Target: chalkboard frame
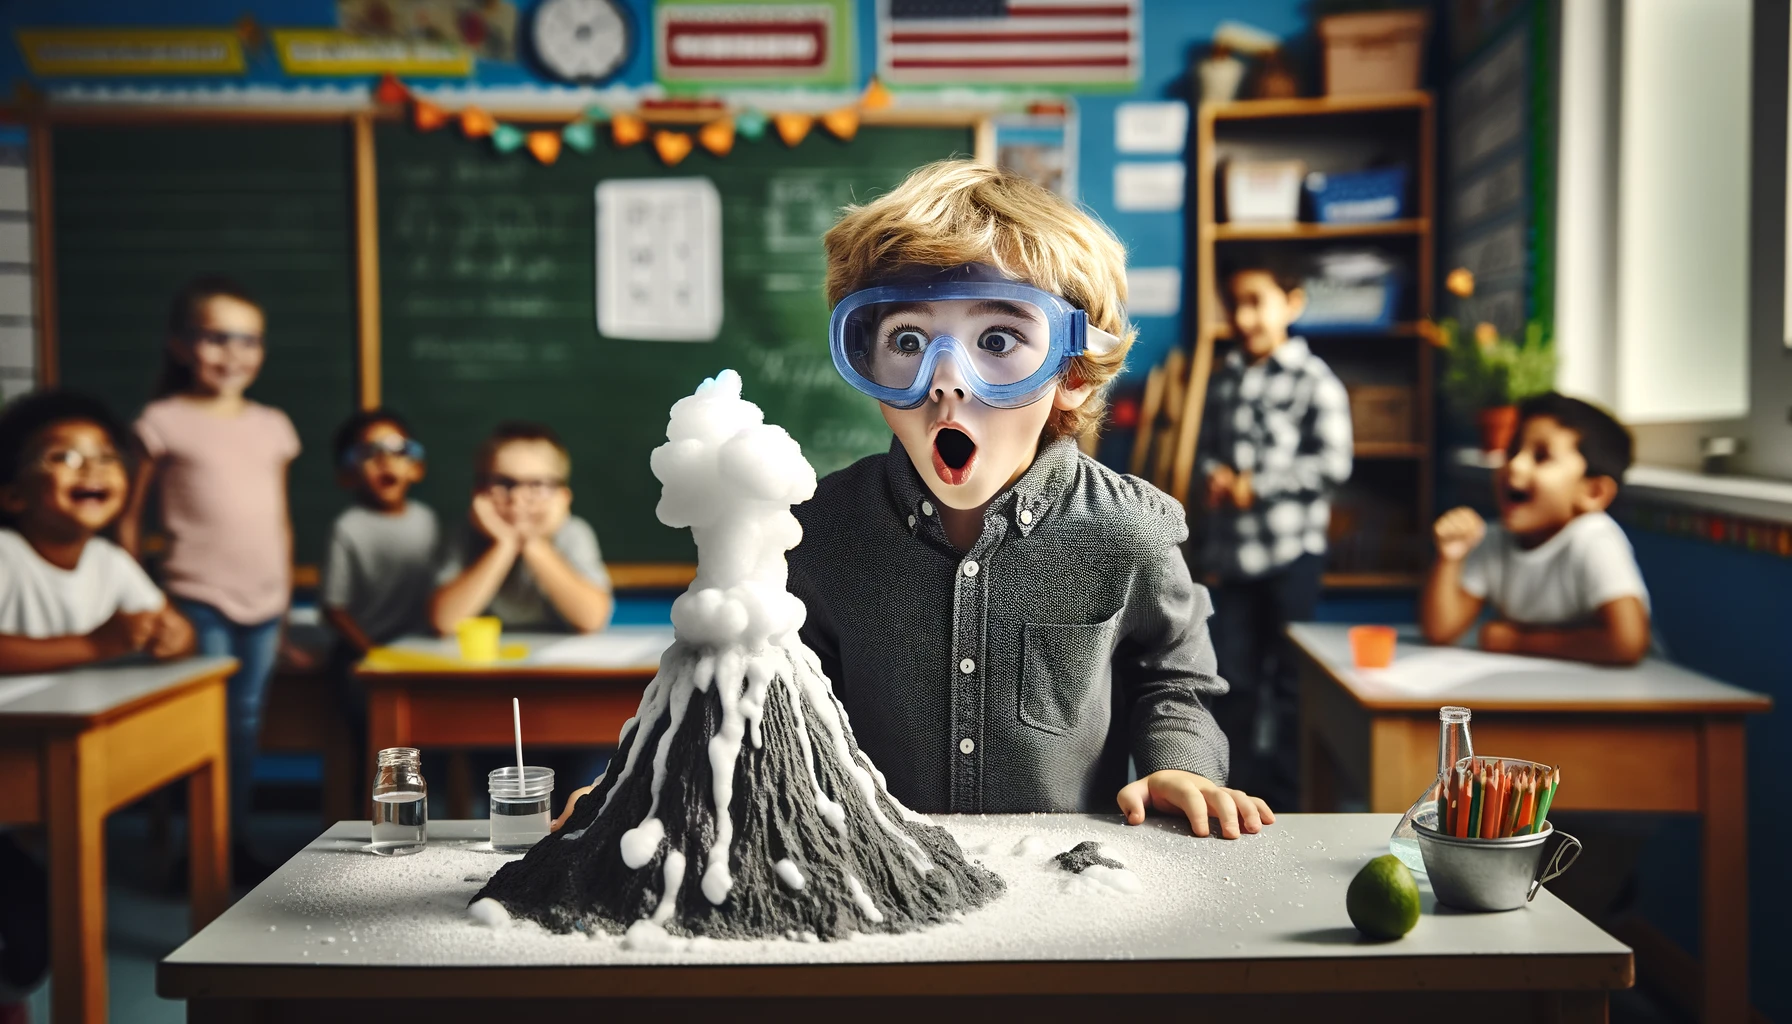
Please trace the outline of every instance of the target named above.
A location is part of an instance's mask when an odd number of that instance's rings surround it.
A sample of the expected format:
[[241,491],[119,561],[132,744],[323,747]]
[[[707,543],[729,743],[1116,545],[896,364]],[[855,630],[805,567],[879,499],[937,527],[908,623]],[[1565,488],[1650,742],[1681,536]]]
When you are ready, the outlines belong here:
[[[351,131],[357,323],[355,339],[356,403],[362,409],[376,408],[381,402],[381,295],[379,275],[378,158],[374,140],[376,123],[405,121],[408,112],[402,105],[360,104],[329,108],[310,108],[144,104],[127,108],[106,106],[49,108],[12,112],[12,119],[25,123],[29,141],[34,256],[36,260],[37,385],[51,387],[59,381],[53,180],[53,129],[62,124],[140,126],[157,123],[290,124],[344,123]],[[974,140],[972,160],[993,165],[996,158],[994,111],[944,108],[861,110],[862,126],[968,128]],[[671,589],[685,587],[696,576],[694,563],[608,563],[613,583],[620,589]],[[654,126],[688,129],[738,112],[726,106],[701,104],[648,107],[631,112]],[[569,122],[581,114],[582,108],[493,108],[488,111],[506,121],[547,125]],[[298,565],[293,573],[296,587],[316,586],[319,574],[315,565]]]

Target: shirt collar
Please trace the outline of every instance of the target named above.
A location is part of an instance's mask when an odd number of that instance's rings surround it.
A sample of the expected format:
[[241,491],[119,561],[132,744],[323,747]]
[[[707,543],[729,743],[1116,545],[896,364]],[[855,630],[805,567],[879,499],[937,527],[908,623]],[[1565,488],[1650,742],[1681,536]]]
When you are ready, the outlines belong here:
[[[1068,485],[1076,467],[1078,451],[1074,438],[1064,437],[1042,443],[1028,469],[1016,483],[990,505],[985,517],[996,515],[1005,517],[1025,536],[1039,526]],[[893,438],[886,462],[888,481],[896,512],[914,533],[925,519],[937,517],[938,509],[898,438]]]
[[[1270,360],[1280,364],[1282,368],[1291,370],[1299,367],[1310,356],[1310,348],[1303,337],[1295,336],[1289,338],[1270,355]],[[1241,347],[1235,347],[1226,357],[1227,366],[1241,370],[1247,366]]]

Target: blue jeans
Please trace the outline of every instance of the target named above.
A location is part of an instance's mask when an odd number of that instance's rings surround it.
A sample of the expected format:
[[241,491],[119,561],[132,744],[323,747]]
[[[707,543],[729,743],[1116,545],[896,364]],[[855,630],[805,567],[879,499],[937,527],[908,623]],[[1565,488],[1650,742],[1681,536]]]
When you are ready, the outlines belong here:
[[277,656],[281,619],[277,617],[258,624],[240,625],[214,607],[200,602],[174,598],[177,609],[190,621],[196,631],[197,653],[207,656],[231,656],[239,662],[239,669],[227,682],[230,811],[232,828],[238,846],[244,845],[262,717],[268,685]]

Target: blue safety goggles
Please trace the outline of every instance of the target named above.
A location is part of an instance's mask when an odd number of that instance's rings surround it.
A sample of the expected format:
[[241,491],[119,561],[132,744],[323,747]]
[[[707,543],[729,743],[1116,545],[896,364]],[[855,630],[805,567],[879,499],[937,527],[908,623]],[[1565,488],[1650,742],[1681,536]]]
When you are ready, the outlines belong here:
[[346,450],[342,456],[341,468],[345,470],[355,470],[365,463],[382,454],[405,458],[419,462],[425,461],[425,448],[418,440],[407,438],[399,445],[387,445],[371,441],[357,443]]
[[1086,312],[1045,290],[1009,279],[984,264],[967,264],[853,292],[836,305],[830,320],[830,349],[837,371],[856,389],[893,408],[912,409],[927,400],[940,360],[950,358],[967,389],[985,404],[999,408],[1015,408],[1031,404],[1050,391],[1071,359],[1084,353],[1105,354],[1120,343],[1114,335],[1088,324]]

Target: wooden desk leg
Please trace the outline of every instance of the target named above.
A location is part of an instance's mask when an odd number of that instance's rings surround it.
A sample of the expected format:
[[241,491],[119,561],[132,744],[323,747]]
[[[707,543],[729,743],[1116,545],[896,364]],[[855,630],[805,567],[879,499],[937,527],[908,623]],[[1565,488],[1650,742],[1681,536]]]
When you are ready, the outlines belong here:
[[1745,1021],[1749,1011],[1748,970],[1747,875],[1745,729],[1741,717],[1711,718],[1705,720],[1702,741],[1701,787],[1703,888],[1701,913],[1704,972],[1701,1019],[1709,1024]]
[[192,930],[197,933],[228,907],[230,887],[228,767],[222,751],[210,761],[188,778],[189,856]]
[[108,1017],[105,941],[104,757],[102,746],[89,733],[51,739],[46,745],[46,813],[50,875],[52,1020],[57,1024],[102,1024]]

